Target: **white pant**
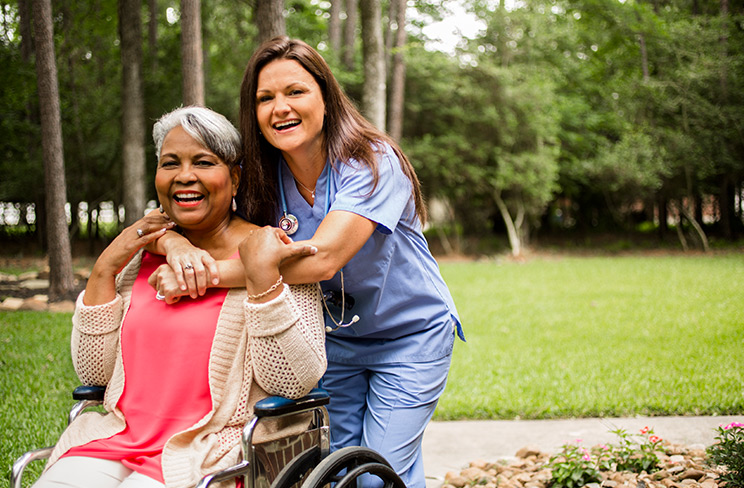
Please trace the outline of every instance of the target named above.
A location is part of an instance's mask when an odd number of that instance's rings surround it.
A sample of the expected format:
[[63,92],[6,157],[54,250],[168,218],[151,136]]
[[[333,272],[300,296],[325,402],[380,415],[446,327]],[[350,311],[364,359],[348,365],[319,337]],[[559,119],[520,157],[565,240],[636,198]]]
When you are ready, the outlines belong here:
[[118,461],[106,460],[89,457],[71,456],[60,459],[47,470],[37,481],[32,488],[164,488],[165,485],[147,476],[138,473],[128,468]]

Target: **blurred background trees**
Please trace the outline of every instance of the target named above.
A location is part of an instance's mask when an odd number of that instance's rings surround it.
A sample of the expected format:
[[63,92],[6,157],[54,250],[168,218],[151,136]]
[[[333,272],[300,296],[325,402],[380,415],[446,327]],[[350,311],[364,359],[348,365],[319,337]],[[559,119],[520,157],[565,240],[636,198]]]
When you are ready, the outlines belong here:
[[[507,247],[515,254],[557,238],[578,242],[609,233],[620,239],[639,234],[668,246],[701,249],[743,237],[744,127],[744,5],[728,0],[458,0],[360,0],[83,0],[75,2],[52,1],[70,235],[79,250],[94,251],[155,198],[152,182],[156,158],[149,135],[156,117],[184,103],[202,103],[237,121],[239,85],[248,59],[260,40],[279,32],[308,41],[326,57],[347,92],[376,123],[398,138],[416,167],[432,210],[432,243],[449,251],[479,252],[484,244]],[[9,249],[18,242],[46,245],[42,154],[31,0],[2,0],[0,96],[0,239]],[[481,29],[449,49],[437,50],[426,34],[426,26],[448,16],[454,3],[466,8]],[[126,168],[146,167],[131,184]],[[142,108],[136,110],[138,96],[129,90],[141,85]],[[139,66],[140,80],[128,82],[133,66]],[[146,163],[129,161],[132,146]],[[202,83],[203,99],[188,95]],[[138,196],[127,193],[140,183],[145,190]]]

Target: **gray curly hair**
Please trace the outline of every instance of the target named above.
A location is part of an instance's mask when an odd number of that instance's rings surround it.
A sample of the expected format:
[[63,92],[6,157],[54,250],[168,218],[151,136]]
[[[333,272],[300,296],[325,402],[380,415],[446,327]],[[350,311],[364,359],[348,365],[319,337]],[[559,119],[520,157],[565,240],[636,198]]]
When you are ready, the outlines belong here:
[[168,133],[176,127],[180,126],[199,143],[219,157],[231,168],[240,163],[242,156],[242,144],[240,134],[231,122],[224,116],[207,108],[196,106],[189,106],[176,109],[160,117],[153,126],[153,139],[155,144],[157,157],[159,158],[163,142]]

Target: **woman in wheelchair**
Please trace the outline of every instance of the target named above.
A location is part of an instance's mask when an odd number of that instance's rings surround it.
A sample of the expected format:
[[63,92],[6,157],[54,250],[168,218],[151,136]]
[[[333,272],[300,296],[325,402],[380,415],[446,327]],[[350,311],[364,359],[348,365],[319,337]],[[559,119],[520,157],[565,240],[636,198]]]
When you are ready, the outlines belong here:
[[[73,318],[72,353],[74,367],[83,385],[105,385],[104,413],[84,412],[64,431],[36,487],[193,487],[204,475],[237,463],[241,428],[251,416],[254,402],[273,394],[297,399],[308,392],[319,381],[326,367],[322,313],[317,285],[284,285],[278,267],[289,258],[315,253],[313,246],[295,244],[279,229],[255,226],[238,216],[235,201],[240,179],[241,139],[236,129],[226,118],[205,108],[185,107],[165,115],[154,125],[153,134],[158,156],[155,184],[161,207],[124,230],[102,253],[95,264],[84,292],[79,296]],[[177,301],[153,277],[154,292],[147,280],[166,259],[144,251],[144,247],[175,226],[190,242],[218,258],[240,260],[246,272],[245,287],[229,289],[214,288],[193,300]],[[186,274],[194,269],[185,265]]]

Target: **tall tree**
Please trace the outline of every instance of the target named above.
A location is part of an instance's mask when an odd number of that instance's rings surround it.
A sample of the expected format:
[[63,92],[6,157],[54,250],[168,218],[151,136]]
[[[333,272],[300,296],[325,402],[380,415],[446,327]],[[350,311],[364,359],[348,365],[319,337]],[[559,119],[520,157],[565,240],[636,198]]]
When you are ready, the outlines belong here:
[[200,0],[181,0],[181,40],[183,99],[184,105],[195,105],[204,106],[205,102],[204,74],[203,63],[201,16],[201,9]]
[[119,0],[119,22],[122,68],[122,131],[123,199],[125,210],[125,225],[130,225],[143,216],[146,204],[145,175],[145,129],[144,100],[142,78],[142,38],[141,5],[139,0]]
[[346,0],[346,19],[343,26],[343,49],[342,58],[345,68],[350,71],[354,70],[355,58],[356,33],[358,14],[358,0]]
[[329,12],[330,17],[328,21],[328,35],[330,47],[334,54],[340,58],[341,52],[341,45],[342,35],[341,22],[342,0],[332,0]]
[[[406,40],[406,34],[405,27],[407,2],[404,0],[391,0],[390,5],[391,17],[391,31],[394,32],[392,63],[390,85],[390,96],[388,106],[388,130],[391,137],[396,140],[400,140],[402,133],[404,100],[405,78],[405,62],[404,55]],[[394,25],[395,30],[392,29]]]
[[149,15],[148,22],[148,40],[150,63],[150,67],[153,73],[157,71],[158,64],[157,57],[158,28],[157,23],[158,18],[157,11],[157,0],[148,0],[148,11]]
[[284,9],[284,0],[256,0],[255,16],[254,16],[258,30],[258,41],[262,42],[277,36],[286,35],[286,25],[283,13]]
[[362,112],[368,120],[381,130],[385,130],[386,84],[385,58],[382,25],[382,12],[380,0],[363,0],[361,4],[362,38],[364,77],[361,108]]
[[46,199],[47,229],[50,272],[50,282],[49,301],[56,301],[64,298],[73,290],[73,283],[71,249],[65,210],[66,198],[66,191],[58,81],[54,45],[51,0],[33,0],[33,21],[36,38],[36,64],[42,135],[42,145]]

